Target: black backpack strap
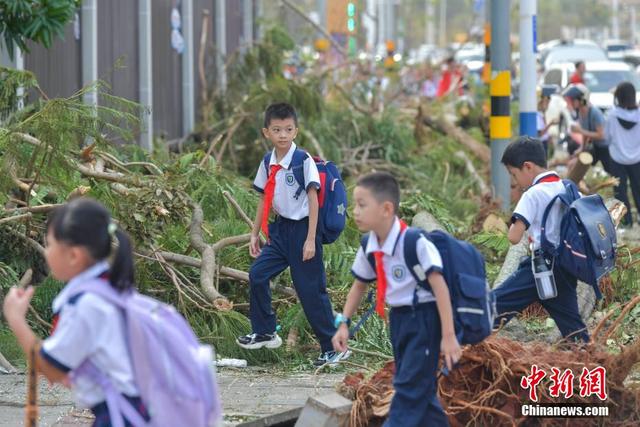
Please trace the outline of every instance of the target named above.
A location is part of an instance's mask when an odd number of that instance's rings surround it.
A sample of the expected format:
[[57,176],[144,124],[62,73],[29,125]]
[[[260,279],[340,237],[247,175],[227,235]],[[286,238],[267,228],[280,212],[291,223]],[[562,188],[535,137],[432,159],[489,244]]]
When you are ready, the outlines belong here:
[[[375,309],[374,294],[374,289],[369,289],[367,297],[367,302],[369,305],[369,307],[365,313],[361,317],[357,323],[350,329],[350,338],[353,338],[356,334],[370,317],[373,313]],[[373,254],[366,255],[366,250],[370,234],[366,233],[361,239],[360,245],[369,263],[374,271],[376,271],[376,267],[375,258]]]
[[296,180],[299,186],[295,194],[294,198],[297,200],[301,194],[305,191],[304,162],[306,161],[308,155],[307,152],[297,147],[294,152],[290,163],[289,168],[293,173]]
[[417,285],[414,291],[413,300],[413,306],[415,307],[418,303],[418,286],[426,290],[431,292],[431,288],[424,270],[418,258],[417,251],[417,244],[419,239],[423,236],[428,239],[428,236],[426,231],[420,228],[414,227],[410,227],[405,230],[403,250],[404,258],[407,266]]
[[556,201],[559,200],[568,207],[577,199],[581,197],[575,184],[569,180],[562,180],[565,188],[565,192],[554,196],[545,209],[541,223],[541,249],[546,253],[552,256],[557,256],[557,248],[547,239],[546,232],[546,225],[548,217]]
[[403,250],[405,261],[409,270],[409,271],[418,284],[420,286],[430,291],[430,287],[426,275],[426,273],[422,267],[418,258],[417,251],[417,241],[423,236],[428,239],[428,235],[423,229],[414,227],[408,227],[405,232]]

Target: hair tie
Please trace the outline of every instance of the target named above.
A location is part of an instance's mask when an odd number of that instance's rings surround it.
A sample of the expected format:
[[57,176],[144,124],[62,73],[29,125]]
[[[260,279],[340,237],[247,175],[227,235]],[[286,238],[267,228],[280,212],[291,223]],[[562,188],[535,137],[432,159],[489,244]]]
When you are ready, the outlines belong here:
[[116,232],[117,230],[117,226],[114,222],[110,222],[108,225],[108,233],[112,238],[115,237]]

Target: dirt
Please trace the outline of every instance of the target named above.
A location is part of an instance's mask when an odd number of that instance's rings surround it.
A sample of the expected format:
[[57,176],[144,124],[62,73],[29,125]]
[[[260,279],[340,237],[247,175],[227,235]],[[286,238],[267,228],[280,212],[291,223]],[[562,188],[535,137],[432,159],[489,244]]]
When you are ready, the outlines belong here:
[[[310,396],[325,394],[334,390],[344,377],[344,372],[336,373],[321,373],[315,376],[313,372],[278,374],[272,369],[250,367],[245,369],[220,368],[218,375],[219,385],[222,396],[225,418],[225,426],[234,426],[241,423],[302,406]],[[58,385],[49,387],[44,379],[40,384],[39,395],[41,427],[60,427],[90,425],[93,420],[89,412],[75,409],[71,391]],[[26,393],[26,377],[21,374],[0,375],[0,427],[15,427],[23,425],[24,413],[23,409]]]

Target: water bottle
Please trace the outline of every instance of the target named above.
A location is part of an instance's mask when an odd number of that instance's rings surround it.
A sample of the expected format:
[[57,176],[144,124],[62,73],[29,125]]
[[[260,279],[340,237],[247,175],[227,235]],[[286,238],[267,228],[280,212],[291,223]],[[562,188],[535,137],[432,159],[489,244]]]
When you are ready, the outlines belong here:
[[547,259],[541,249],[533,251],[532,260],[532,269],[536,285],[538,295],[541,300],[551,299],[557,297],[557,289],[553,272],[553,268],[552,261]]

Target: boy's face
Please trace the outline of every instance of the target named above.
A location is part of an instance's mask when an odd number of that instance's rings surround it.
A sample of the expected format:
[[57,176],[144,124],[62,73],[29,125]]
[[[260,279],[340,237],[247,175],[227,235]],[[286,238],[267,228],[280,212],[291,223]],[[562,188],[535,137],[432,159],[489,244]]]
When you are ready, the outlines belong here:
[[525,162],[521,169],[511,166],[507,166],[509,173],[519,188],[526,189],[532,185],[534,180],[537,175],[533,169],[531,162]]
[[376,231],[391,217],[395,216],[394,208],[392,203],[388,201],[380,202],[373,194],[370,189],[360,186],[356,186],[354,190],[354,206],[353,213],[355,222],[358,228],[361,232]]
[[269,127],[262,129],[264,137],[270,141],[274,146],[278,150],[284,151],[289,149],[293,140],[297,137],[298,129],[293,118],[279,119],[273,118],[270,122]]

